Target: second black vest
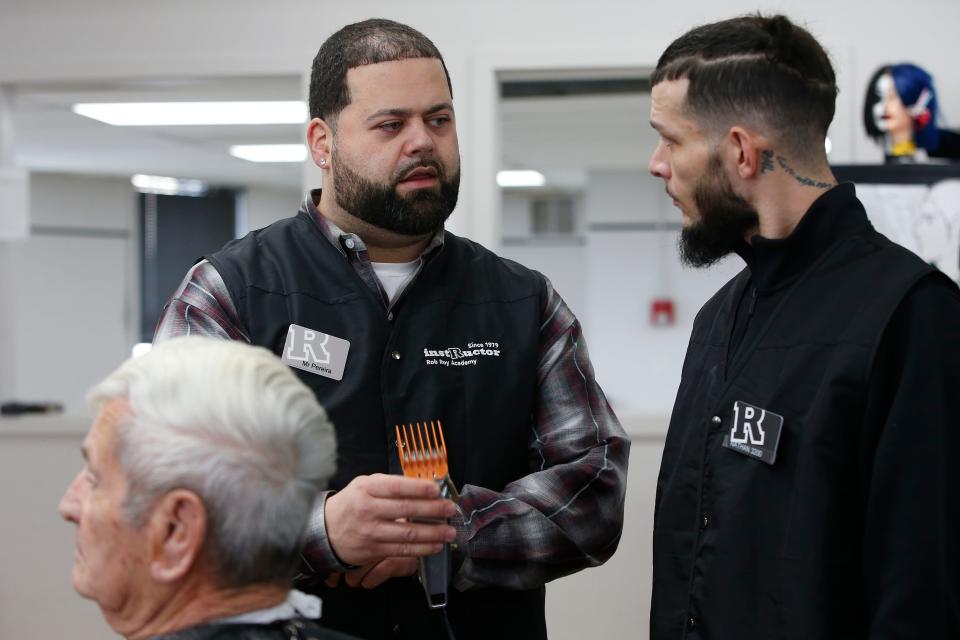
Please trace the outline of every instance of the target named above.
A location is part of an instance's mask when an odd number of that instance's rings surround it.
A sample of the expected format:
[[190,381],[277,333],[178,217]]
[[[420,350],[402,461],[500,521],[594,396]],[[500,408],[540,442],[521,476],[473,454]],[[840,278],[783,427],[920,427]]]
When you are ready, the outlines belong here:
[[[913,285],[933,270],[914,255],[875,232],[851,194],[848,210],[829,213],[859,218],[859,230],[833,241],[792,287],[757,334],[727,366],[732,324],[751,275],[746,270],[720,290],[701,310],[694,327],[671,420],[658,481],[654,530],[654,594],[651,618],[652,638],[803,638],[862,637],[865,615],[857,551],[862,530],[863,470],[870,465],[868,435],[862,428],[867,385],[873,358],[891,316]],[[784,422],[773,466],[721,446],[734,424],[734,405],[737,400],[781,415]]]

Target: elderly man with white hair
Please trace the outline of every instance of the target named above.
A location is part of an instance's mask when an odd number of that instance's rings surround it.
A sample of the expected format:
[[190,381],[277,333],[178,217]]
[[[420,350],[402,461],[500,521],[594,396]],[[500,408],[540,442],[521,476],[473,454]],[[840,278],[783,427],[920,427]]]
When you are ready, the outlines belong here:
[[321,628],[311,620],[321,613],[318,599],[289,589],[299,561],[300,541],[316,496],[334,472],[336,448],[333,428],[311,391],[268,350],[238,343],[193,337],[169,341],[138,358],[126,362],[91,391],[90,400],[99,412],[82,448],[85,463],[59,504],[60,515],[77,526],[73,585],[80,594],[97,602],[109,626],[130,639],[335,639],[347,636]]

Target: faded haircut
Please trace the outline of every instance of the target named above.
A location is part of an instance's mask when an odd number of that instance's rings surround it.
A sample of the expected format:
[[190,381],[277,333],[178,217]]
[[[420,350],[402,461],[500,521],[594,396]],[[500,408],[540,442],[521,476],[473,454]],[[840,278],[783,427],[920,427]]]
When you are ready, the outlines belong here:
[[318,491],[325,487],[334,470],[336,450],[334,430],[310,389],[269,350],[238,342],[198,337],[183,337],[160,343],[140,357],[130,359],[90,391],[89,402],[96,407],[114,399],[126,399],[131,414],[121,421],[117,435],[117,455],[128,483],[121,514],[131,526],[142,527],[156,501],[170,490],[185,489],[197,493],[207,511],[208,529],[201,556],[214,569],[216,582],[225,588],[264,583],[290,584],[298,564],[301,541]]
[[721,134],[737,123],[758,128],[778,145],[801,160],[813,161],[824,157],[824,139],[835,112],[837,89],[835,74],[827,53],[809,32],[782,15],[768,17],[757,14],[739,17],[696,27],[673,42],[663,53],[651,78],[652,84],[686,78],[689,82],[684,110],[708,131]]
[[452,88],[449,75],[441,54],[432,41],[420,32],[406,25],[386,19],[369,19],[364,21],[348,25],[333,34],[323,43],[313,61],[309,93],[309,105],[310,117],[323,119],[334,129],[337,115],[351,102],[346,73],[352,68],[378,63],[417,58],[434,58],[441,62],[452,97]]

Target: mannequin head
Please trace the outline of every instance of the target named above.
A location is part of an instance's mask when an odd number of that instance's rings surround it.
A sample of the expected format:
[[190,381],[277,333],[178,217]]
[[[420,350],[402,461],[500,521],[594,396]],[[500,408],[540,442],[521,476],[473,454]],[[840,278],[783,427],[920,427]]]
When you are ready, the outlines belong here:
[[867,133],[878,142],[883,143],[888,156],[912,157],[918,147],[930,155],[935,154],[939,146],[939,130],[936,125],[937,113],[937,99],[932,77],[920,67],[910,64],[885,65],[875,72],[868,83],[864,109],[864,123]]

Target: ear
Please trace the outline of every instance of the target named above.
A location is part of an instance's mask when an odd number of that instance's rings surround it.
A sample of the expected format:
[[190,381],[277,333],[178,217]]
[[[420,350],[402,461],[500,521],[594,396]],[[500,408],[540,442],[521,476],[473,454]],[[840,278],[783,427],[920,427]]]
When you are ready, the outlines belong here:
[[769,141],[762,135],[739,126],[735,126],[730,129],[727,138],[729,149],[729,158],[733,163],[736,174],[743,180],[749,180],[755,178],[761,173],[762,165],[762,153],[765,149],[769,149]]
[[315,164],[325,171],[329,169],[331,164],[331,145],[333,137],[333,132],[331,127],[322,118],[314,118],[308,123],[306,135],[308,147]]
[[174,582],[188,575],[197,562],[205,539],[208,525],[206,510],[201,499],[193,492],[180,489],[169,492],[159,499],[151,513],[148,524],[151,528],[151,550],[150,569],[152,577],[159,582]]

